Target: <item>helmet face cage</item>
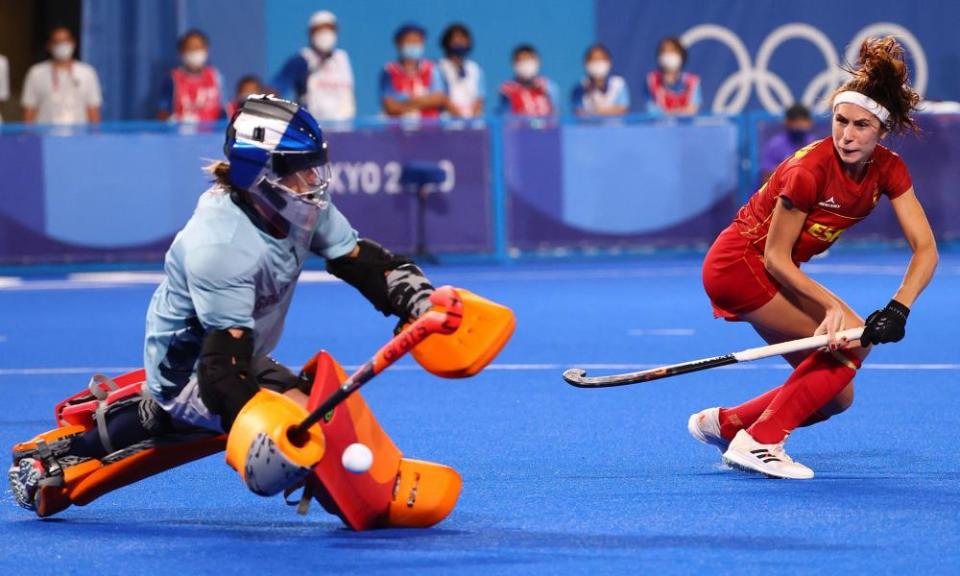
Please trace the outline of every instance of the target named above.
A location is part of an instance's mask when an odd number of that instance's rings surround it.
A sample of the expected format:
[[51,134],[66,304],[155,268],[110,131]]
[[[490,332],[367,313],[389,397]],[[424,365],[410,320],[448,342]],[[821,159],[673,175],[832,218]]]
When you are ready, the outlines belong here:
[[277,179],[270,179],[265,174],[249,192],[251,197],[262,213],[285,232],[295,242],[304,246],[309,245],[322,212],[327,208],[328,202],[325,192],[313,193],[314,192],[299,193],[284,185]]
[[[300,152],[276,152],[272,154],[270,171],[278,177],[272,182],[286,191],[300,201],[319,203],[327,201],[324,195],[332,177],[332,171],[327,158],[327,144],[323,141],[320,150]],[[292,189],[280,183],[280,179],[284,179],[290,176],[295,176],[298,182],[297,190]]]
[[[310,204],[324,208],[329,200],[326,194],[332,175],[329,163],[321,166],[315,166],[297,171],[285,178],[275,175],[265,174],[259,182],[269,182],[271,186],[291,197],[294,201]],[[296,181],[293,188],[282,182],[292,176]]]

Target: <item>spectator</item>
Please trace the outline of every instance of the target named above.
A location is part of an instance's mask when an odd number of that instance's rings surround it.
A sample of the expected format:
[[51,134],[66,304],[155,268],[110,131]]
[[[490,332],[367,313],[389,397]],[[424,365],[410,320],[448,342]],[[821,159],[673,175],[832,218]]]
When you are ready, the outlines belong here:
[[386,115],[393,117],[418,118],[436,118],[442,110],[446,109],[448,100],[444,90],[438,67],[424,57],[425,30],[417,24],[405,24],[398,29],[394,36],[394,40],[398,53],[398,60],[387,63],[381,75],[380,88],[383,110]]
[[760,185],[762,185],[776,169],[782,161],[793,155],[795,151],[813,142],[816,138],[811,131],[813,125],[810,110],[803,105],[798,103],[787,109],[783,124],[783,130],[767,141],[763,146],[760,165]]
[[444,32],[441,39],[441,46],[445,55],[438,64],[448,98],[447,112],[456,117],[469,118],[483,115],[485,92],[483,72],[476,62],[466,58],[473,45],[471,33],[464,24],[456,23],[449,26]]
[[629,112],[630,100],[628,87],[622,76],[610,75],[612,59],[608,50],[602,44],[595,44],[586,51],[584,59],[586,75],[574,89],[572,96],[572,103],[576,114],[583,116],[620,116]]
[[319,121],[343,121],[353,119],[356,115],[354,76],[349,58],[345,51],[336,47],[338,38],[338,26],[336,16],[331,12],[325,10],[314,13],[309,20],[308,31],[310,44],[288,59],[281,70],[272,80],[279,96],[300,102]]
[[698,113],[702,100],[700,78],[696,75],[683,71],[687,58],[687,51],[678,38],[669,37],[661,40],[657,47],[657,59],[658,69],[649,73],[646,79],[647,101],[647,112],[654,114],[679,115],[692,115]]
[[[2,55],[0,55],[0,104],[7,101],[9,98],[9,75],[8,60]],[[2,117],[0,117],[0,123],[2,123]]]
[[76,43],[72,33],[67,27],[59,26],[51,29],[46,48],[53,58],[33,65],[28,71],[24,84],[21,101],[24,111],[24,121],[28,123],[74,124],[96,123],[100,121],[102,100],[100,84],[96,71],[89,65],[73,58]]
[[182,65],[172,70],[166,80],[157,117],[162,120],[170,120],[178,122],[212,122],[223,118],[225,108],[222,76],[216,68],[207,64],[209,52],[209,41],[207,36],[199,30],[190,30],[179,38],[177,45]]
[[544,116],[556,114],[557,91],[555,84],[545,77],[539,75],[540,63],[538,54],[534,47],[526,43],[515,48],[512,54],[513,67],[515,78],[503,83],[500,88],[500,100],[499,109],[501,113],[523,116]]
[[239,80],[236,85],[234,100],[227,105],[227,114],[230,119],[233,115],[247,97],[257,94],[267,94],[269,91],[265,89],[258,77],[254,75],[246,75]]

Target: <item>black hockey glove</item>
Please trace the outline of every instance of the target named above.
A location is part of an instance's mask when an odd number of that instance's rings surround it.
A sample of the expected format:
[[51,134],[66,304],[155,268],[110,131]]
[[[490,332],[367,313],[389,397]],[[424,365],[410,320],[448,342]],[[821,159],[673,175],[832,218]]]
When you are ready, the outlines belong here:
[[884,309],[875,311],[868,316],[860,341],[863,346],[901,341],[905,334],[905,324],[910,311],[908,307],[893,299],[892,299]]

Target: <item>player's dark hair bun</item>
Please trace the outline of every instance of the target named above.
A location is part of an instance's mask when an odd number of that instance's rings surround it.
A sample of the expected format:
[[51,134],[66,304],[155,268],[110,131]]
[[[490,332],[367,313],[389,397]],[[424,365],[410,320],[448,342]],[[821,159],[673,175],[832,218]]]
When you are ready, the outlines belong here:
[[885,127],[895,133],[919,130],[912,114],[922,98],[909,84],[909,71],[904,56],[904,50],[894,37],[888,36],[884,38],[868,38],[861,43],[857,67],[844,68],[854,76],[837,91],[852,90],[866,95],[885,107],[891,113]]

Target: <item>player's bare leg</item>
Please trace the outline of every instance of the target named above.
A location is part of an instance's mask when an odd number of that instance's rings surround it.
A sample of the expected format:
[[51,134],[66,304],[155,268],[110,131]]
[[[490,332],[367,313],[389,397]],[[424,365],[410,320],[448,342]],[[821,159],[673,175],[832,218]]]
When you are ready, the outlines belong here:
[[[726,462],[735,466],[777,477],[790,478],[813,478],[813,472],[790,458],[782,448],[788,434],[806,420],[820,421],[830,416],[822,409],[830,402],[835,402],[827,411],[843,408],[841,403],[850,399],[850,393],[843,394],[869,350],[857,347],[845,350],[818,351],[809,355],[798,364],[785,385],[748,403],[747,410],[732,409],[729,413],[721,412],[720,421],[738,419],[741,427],[724,456]],[[796,295],[780,293],[760,309],[744,315],[744,319],[749,322],[760,332],[772,337],[806,332],[819,326],[823,311],[815,304]],[[844,328],[864,325],[862,319],[845,304],[841,304],[844,314]],[[755,415],[758,408],[763,408],[751,424],[745,421],[744,414]],[[824,401],[821,396],[826,393],[832,394]]]
[[[815,331],[824,312],[816,303],[793,295],[780,293],[764,306],[756,311],[742,315],[769,345],[809,336]],[[701,442],[718,448],[722,453],[739,430],[750,426],[763,412],[779,390],[775,389],[742,405],[739,410],[721,413],[722,408],[708,408],[692,415],[688,420],[688,430],[693,437]],[[851,383],[802,425],[808,425],[825,420],[846,410],[853,403],[855,384]],[[784,355],[784,359],[795,368],[810,355],[809,350]],[[857,321],[847,327],[862,323],[854,312],[844,305],[850,317],[848,322]]]
[[[744,315],[761,337],[771,344],[808,336],[815,331],[825,313],[822,307],[814,301],[782,289],[767,305],[756,311]],[[818,411],[826,418],[841,413],[851,406],[854,398],[854,385],[852,381],[841,393]],[[863,326],[864,320],[842,300],[834,295],[843,308],[845,316],[844,324],[845,328]],[[783,356],[795,368],[808,356],[810,352],[803,352]],[[858,346],[853,349],[862,362],[869,353],[869,350]]]
[[[817,328],[825,311],[815,303],[792,293],[778,293],[773,299],[758,310],[742,315],[767,342],[772,344],[811,335]],[[763,417],[769,417],[768,408],[784,387],[779,387],[732,409],[711,408],[692,415],[688,422],[688,430],[697,440],[724,450],[725,444],[738,436],[740,431],[750,427]],[[798,478],[812,478],[812,471],[792,461],[783,449],[782,441],[764,444],[752,439],[741,438],[734,451],[767,455],[764,459],[746,458],[771,476]],[[853,385],[851,381],[830,400],[812,413],[800,425],[807,425],[822,421],[847,409],[853,401]],[[863,322],[848,305],[842,304],[844,311],[844,327],[862,326]],[[788,354],[784,357],[795,369],[811,355],[806,352]],[[857,348],[846,352],[853,352],[857,360],[862,360],[869,350]],[[724,458],[730,463],[746,468],[731,452],[734,458]]]

